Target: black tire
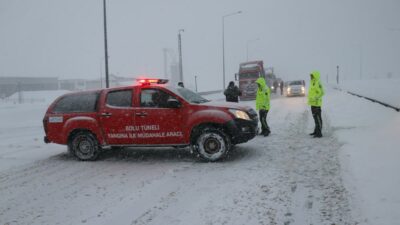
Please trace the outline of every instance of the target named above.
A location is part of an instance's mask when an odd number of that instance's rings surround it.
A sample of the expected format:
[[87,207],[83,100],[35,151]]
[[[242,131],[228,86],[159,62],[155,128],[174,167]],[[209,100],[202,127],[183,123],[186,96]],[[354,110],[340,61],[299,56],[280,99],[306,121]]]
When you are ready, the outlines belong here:
[[201,158],[207,161],[212,162],[217,161],[223,159],[232,147],[230,138],[226,133],[219,129],[211,128],[204,128],[200,133],[195,139],[192,146],[197,152]]
[[100,148],[99,145],[97,138],[91,133],[82,131],[77,133],[71,138],[69,143],[69,147],[74,156],[83,161],[95,161],[98,156]]

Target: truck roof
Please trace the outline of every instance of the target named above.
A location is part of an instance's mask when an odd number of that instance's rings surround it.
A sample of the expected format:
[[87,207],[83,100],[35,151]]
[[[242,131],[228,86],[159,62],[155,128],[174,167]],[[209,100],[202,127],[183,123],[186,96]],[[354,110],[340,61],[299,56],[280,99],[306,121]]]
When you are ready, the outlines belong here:
[[259,70],[260,71],[264,70],[263,65],[263,61],[248,61],[250,62],[245,62],[240,64],[239,71],[239,72],[243,71],[247,71],[251,70],[251,71],[255,70]]

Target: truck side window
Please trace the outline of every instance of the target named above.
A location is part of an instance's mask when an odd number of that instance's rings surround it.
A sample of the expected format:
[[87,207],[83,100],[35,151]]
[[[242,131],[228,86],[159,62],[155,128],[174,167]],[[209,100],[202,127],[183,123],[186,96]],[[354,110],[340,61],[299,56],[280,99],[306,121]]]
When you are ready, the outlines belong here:
[[96,110],[97,101],[98,97],[98,93],[85,93],[81,94],[78,94],[68,95],[59,100],[56,104],[53,109],[53,112],[58,113],[82,112],[95,112]]
[[128,90],[123,90],[113,91],[108,93],[106,99],[106,104],[110,106],[119,107],[131,107],[132,105],[132,90],[130,89]]
[[161,90],[155,89],[142,89],[141,94],[140,101],[140,105],[141,107],[160,108],[168,108],[168,100],[171,99],[176,99],[176,98]]

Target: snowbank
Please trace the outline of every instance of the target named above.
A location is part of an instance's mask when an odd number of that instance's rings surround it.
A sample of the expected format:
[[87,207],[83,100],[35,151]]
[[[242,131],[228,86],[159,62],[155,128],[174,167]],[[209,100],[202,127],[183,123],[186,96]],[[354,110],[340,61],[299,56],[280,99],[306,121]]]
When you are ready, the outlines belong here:
[[[400,143],[399,135],[400,131],[400,113],[372,102],[348,94],[344,92],[329,90],[326,96],[325,95],[323,110],[329,115],[330,123],[334,130],[334,133],[343,144],[341,151],[342,166],[346,183],[349,190],[351,190],[354,197],[355,205],[361,206],[364,216],[369,219],[361,224],[374,224],[387,225],[397,224],[400,220],[400,197],[398,193],[400,186],[400,176],[397,171],[400,171],[400,153],[399,149]],[[394,84],[400,80],[390,82],[387,80],[379,80],[379,82],[350,82],[343,86],[361,94],[368,94],[368,97],[376,98],[393,103],[399,103],[398,95],[394,88]],[[387,85],[387,89],[383,88],[383,84]]]

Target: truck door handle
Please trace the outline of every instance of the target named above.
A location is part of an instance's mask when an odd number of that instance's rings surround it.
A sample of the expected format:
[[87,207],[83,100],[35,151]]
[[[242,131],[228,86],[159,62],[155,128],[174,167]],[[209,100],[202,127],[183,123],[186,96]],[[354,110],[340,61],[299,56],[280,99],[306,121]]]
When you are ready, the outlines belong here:
[[143,117],[148,115],[147,114],[146,112],[145,112],[139,112],[135,113],[135,115]]
[[101,116],[108,117],[109,117],[113,114],[112,113],[104,112],[106,113],[101,113]]

